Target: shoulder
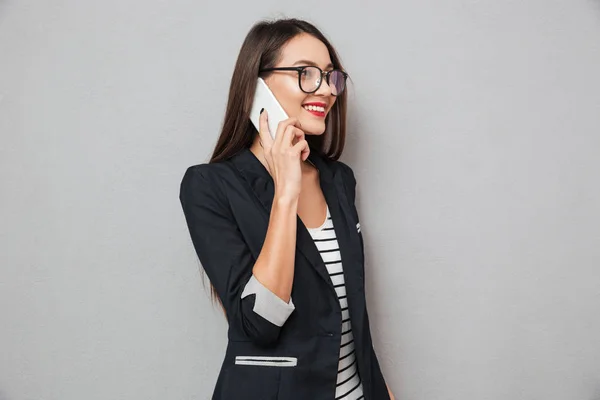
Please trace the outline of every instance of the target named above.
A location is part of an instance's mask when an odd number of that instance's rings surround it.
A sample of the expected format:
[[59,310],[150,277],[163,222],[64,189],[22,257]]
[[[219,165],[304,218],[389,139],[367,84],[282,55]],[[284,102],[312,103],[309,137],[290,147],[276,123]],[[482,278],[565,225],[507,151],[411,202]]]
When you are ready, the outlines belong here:
[[219,198],[224,201],[222,181],[233,172],[224,162],[218,162],[216,163],[205,163],[189,166],[185,171],[181,180],[180,187],[180,199]]
[[330,165],[334,170],[338,171],[343,175],[344,181],[348,184],[353,188],[356,186],[356,181],[354,173],[352,168],[346,163],[337,159],[336,161],[330,161]]
[[339,160],[330,160],[326,161],[328,166],[334,174],[335,176],[339,177],[343,184],[344,189],[350,203],[354,204],[356,196],[356,181],[354,173],[352,168],[346,163]]
[[220,179],[224,178],[229,172],[230,174],[230,169],[226,166],[224,162],[218,162],[216,163],[205,163],[189,166],[186,170],[184,174],[182,179],[182,183],[197,180],[201,180],[214,183]]

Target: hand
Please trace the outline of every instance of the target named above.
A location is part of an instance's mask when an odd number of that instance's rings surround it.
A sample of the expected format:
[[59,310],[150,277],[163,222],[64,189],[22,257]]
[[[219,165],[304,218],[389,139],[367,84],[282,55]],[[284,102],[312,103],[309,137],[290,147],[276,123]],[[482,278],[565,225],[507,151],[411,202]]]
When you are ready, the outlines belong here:
[[268,170],[275,183],[275,196],[282,198],[295,199],[299,197],[301,189],[302,174],[301,163],[307,159],[310,151],[304,132],[300,129],[301,125],[297,118],[289,118],[280,122],[278,125],[275,139],[273,139],[270,133],[267,121],[268,116],[266,110],[261,113],[259,134],[264,156],[268,166]]

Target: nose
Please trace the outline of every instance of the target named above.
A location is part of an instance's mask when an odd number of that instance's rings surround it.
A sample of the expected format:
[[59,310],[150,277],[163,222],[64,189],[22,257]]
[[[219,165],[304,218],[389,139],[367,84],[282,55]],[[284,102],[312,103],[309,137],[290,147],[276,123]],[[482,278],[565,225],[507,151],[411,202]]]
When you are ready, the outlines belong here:
[[332,95],[330,86],[327,82],[327,80],[323,74],[321,78],[321,84],[319,88],[315,93],[317,95],[327,96],[331,96]]

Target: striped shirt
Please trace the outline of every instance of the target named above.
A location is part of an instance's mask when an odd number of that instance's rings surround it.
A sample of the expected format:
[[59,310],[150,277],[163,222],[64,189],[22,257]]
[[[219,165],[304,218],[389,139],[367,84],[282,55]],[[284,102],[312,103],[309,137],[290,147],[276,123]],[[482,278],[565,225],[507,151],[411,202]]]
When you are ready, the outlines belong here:
[[307,228],[318,249],[325,264],[339,300],[342,312],[342,333],[340,345],[338,370],[335,400],[355,400],[364,399],[362,383],[357,369],[354,340],[350,320],[340,251],[329,209],[327,206],[327,216],[325,222],[318,228]]

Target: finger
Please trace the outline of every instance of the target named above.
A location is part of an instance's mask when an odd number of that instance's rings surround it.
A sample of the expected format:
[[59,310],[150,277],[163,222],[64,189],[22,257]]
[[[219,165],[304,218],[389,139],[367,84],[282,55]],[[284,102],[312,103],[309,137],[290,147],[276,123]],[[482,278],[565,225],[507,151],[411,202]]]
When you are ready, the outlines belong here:
[[266,109],[263,109],[260,115],[259,120],[259,133],[261,145],[263,148],[267,145],[267,148],[272,147],[273,143],[273,139],[270,133],[268,122],[268,117]]
[[285,120],[280,121],[277,128],[277,133],[275,139],[275,143],[279,144],[283,142],[284,134],[288,126],[295,126],[299,128],[301,127],[300,121],[295,117],[292,117]]
[[301,157],[302,161],[306,161],[308,158],[310,154],[310,147],[307,142],[307,144],[306,148],[302,150]]
[[300,140],[297,144],[292,147],[293,151],[295,154],[299,154],[303,162],[304,161],[305,161],[310,153],[310,148],[307,141],[303,139],[304,140]]
[[300,141],[305,139],[305,132],[300,129],[294,127],[294,134],[292,138],[292,143],[290,144],[294,145]]
[[300,129],[294,126],[288,125],[288,126],[284,134],[284,137],[283,142],[286,144],[294,146],[299,140],[303,140],[305,137],[305,132]]
[[280,144],[282,149],[289,148],[289,147],[294,145],[297,141],[295,140],[298,136],[303,138],[304,132],[300,130],[294,126],[290,125],[288,125],[283,135],[282,134],[283,138],[281,144]]

